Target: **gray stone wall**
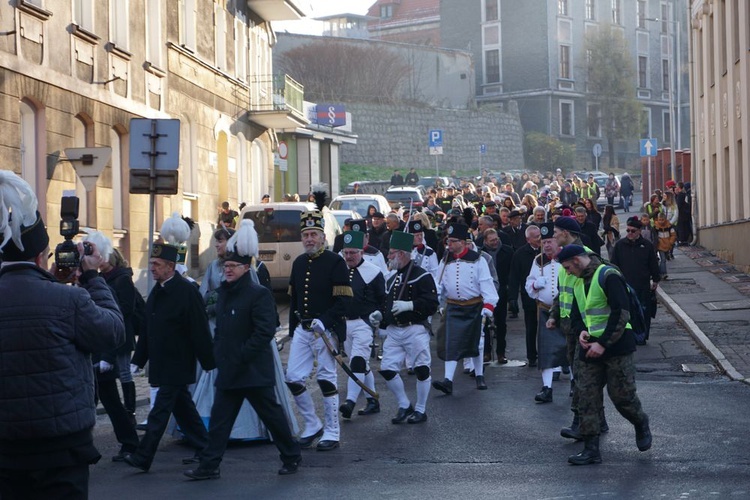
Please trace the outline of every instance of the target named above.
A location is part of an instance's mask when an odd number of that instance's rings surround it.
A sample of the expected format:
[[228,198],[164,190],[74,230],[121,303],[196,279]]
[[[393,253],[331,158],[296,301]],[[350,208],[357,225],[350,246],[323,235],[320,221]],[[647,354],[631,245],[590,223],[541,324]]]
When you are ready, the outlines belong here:
[[[347,103],[347,111],[351,112],[353,133],[358,135],[357,145],[344,145],[341,149],[341,163],[346,164],[388,166],[407,170],[411,168],[435,170],[436,156],[429,155],[428,144],[429,129],[443,129],[443,155],[438,155],[437,163],[441,174],[447,174],[451,169],[464,170],[479,169],[480,165],[491,170],[518,168],[523,167],[523,133],[516,104],[512,102],[507,109],[488,105],[474,110],[462,110]],[[480,144],[486,144],[486,155],[480,155]]]

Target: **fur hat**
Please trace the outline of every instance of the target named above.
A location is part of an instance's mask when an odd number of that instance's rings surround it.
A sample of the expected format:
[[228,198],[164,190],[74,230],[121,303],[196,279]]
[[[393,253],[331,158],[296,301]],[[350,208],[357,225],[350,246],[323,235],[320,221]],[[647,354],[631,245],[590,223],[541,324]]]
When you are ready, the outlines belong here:
[[10,171],[0,170],[0,234],[3,238],[0,242],[0,249],[3,261],[26,261],[34,258],[46,249],[49,242],[49,238],[44,223],[37,209],[38,201],[30,185],[18,175]]

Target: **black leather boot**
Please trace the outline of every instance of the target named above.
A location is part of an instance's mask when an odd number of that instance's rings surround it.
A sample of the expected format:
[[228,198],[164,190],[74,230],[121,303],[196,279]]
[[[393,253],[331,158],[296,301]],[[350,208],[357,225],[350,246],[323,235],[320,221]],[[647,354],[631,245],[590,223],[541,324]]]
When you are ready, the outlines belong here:
[[553,391],[551,387],[544,386],[540,392],[535,395],[535,401],[541,403],[548,403],[553,401]]
[[580,418],[579,414],[577,410],[573,410],[574,416],[571,426],[561,429],[560,434],[562,437],[579,441],[583,439],[580,433]]
[[453,390],[453,382],[447,378],[442,381],[434,381],[432,384],[433,388],[437,389],[447,395],[452,394]]
[[575,465],[587,465],[600,463],[602,462],[599,450],[599,435],[593,436],[586,436],[584,440],[585,445],[583,450],[579,454],[568,456],[568,463]]
[[123,396],[123,405],[126,411],[133,426],[137,425],[136,424],[135,416],[136,404],[136,390],[135,381],[121,383],[121,385]]
[[604,407],[602,407],[599,414],[600,429],[600,433],[605,433],[609,431],[609,427],[606,418]]
[[650,449],[652,444],[652,435],[650,429],[649,422],[649,418],[646,416],[642,423],[639,425],[635,425],[636,437],[636,443],[639,451],[646,451]]
[[371,398],[367,398],[367,403],[365,408],[358,411],[358,415],[368,415],[375,414],[380,412],[380,405],[377,399]]
[[355,402],[347,399],[344,403],[340,405],[339,410],[343,417],[348,419],[352,417],[353,410],[355,406]]

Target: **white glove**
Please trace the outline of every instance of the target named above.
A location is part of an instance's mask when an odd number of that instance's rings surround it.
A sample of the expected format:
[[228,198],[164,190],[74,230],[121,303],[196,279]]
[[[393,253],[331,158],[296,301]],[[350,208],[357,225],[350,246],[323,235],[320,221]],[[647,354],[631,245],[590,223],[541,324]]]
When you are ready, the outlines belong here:
[[394,315],[396,315],[413,310],[413,301],[397,301],[399,300],[393,302],[393,305],[391,311]]
[[541,290],[542,289],[546,286],[547,282],[545,277],[541,276],[534,281],[533,288],[537,290]]
[[485,318],[492,318],[493,316],[493,311],[487,308],[482,308],[481,313],[481,315]]
[[99,363],[99,369],[100,373],[104,373],[109,371],[113,369],[113,365],[103,360],[102,359]]
[[441,316],[444,316],[445,312],[444,308],[439,306],[438,311]]
[[322,334],[326,329],[324,324],[318,319],[314,319],[311,324],[311,328],[315,333]]
[[130,370],[131,374],[135,374],[134,375],[140,372],[140,367],[134,364],[130,364]]
[[375,328],[379,327],[379,325],[382,320],[382,314],[381,312],[376,310],[370,314],[368,320],[369,318],[370,325]]

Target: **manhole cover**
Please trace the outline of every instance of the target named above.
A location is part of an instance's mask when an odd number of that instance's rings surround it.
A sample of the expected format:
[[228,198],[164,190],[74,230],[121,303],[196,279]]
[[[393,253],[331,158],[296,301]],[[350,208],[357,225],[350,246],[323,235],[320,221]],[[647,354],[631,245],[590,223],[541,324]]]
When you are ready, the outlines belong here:
[[732,301],[710,302],[702,303],[706,308],[713,311],[732,310],[750,309],[750,300],[746,299]]
[[714,366],[709,364],[682,364],[682,371],[686,373],[712,373],[716,371]]

